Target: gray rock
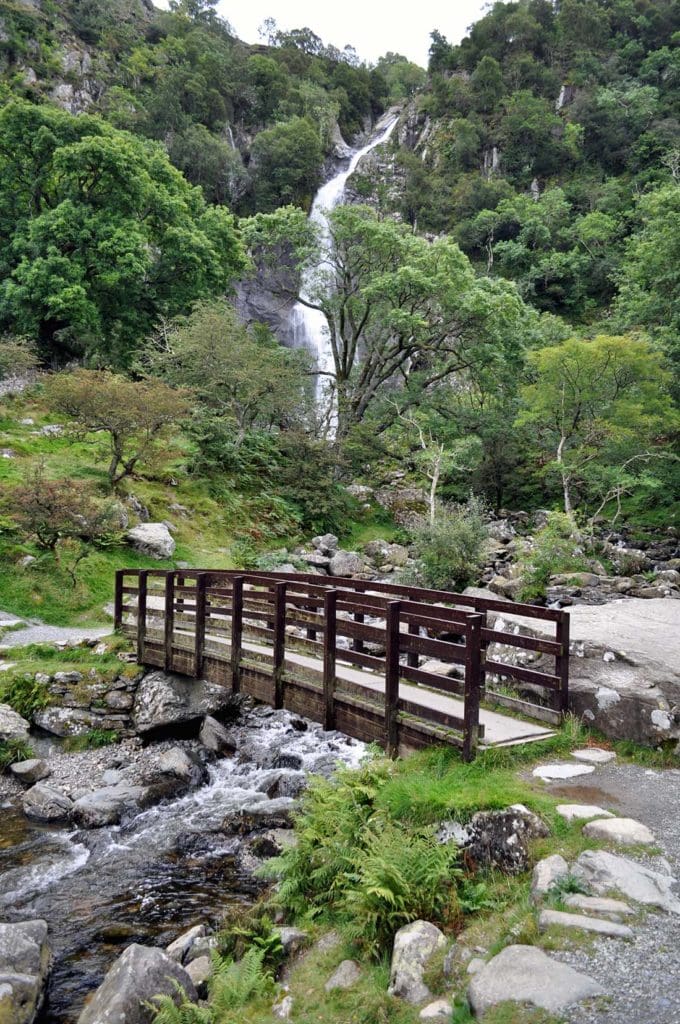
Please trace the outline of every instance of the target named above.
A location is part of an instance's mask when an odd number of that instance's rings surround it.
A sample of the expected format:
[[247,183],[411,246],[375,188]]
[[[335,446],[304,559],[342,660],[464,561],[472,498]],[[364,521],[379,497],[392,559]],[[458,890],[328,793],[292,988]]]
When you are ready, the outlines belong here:
[[310,938],[309,933],[296,927],[281,927],[276,929],[285,955],[288,956],[298,952],[309,944]]
[[655,906],[674,914],[680,914],[680,900],[673,894],[674,878],[669,874],[663,874],[628,858],[601,850],[587,850],[580,855],[573,869],[573,874],[584,882],[588,888],[599,894],[605,894],[611,891],[617,891],[635,902],[645,905]]
[[186,971],[195,987],[198,994],[202,998],[207,995],[208,981],[212,972],[212,961],[208,956],[203,956],[190,961],[186,966]]
[[299,556],[301,560],[309,566],[325,571],[329,569],[331,558],[327,555],[323,555],[317,552],[313,553],[304,553]]
[[596,805],[576,804],[559,804],[556,809],[559,815],[569,822],[576,820],[584,820],[592,818],[613,817],[612,813]]
[[615,752],[597,748],[586,748],[572,751],[571,756],[576,759],[583,762],[594,765],[605,764],[615,760],[617,756]]
[[611,937],[633,939],[633,932],[630,927],[616,922],[589,917],[584,915],[552,910],[544,910],[540,913],[538,923],[539,931],[545,931],[552,927],[559,927],[579,930]]
[[168,750],[162,752],[158,760],[158,765],[161,772],[172,776],[189,785],[198,785],[204,779],[204,770],[182,747],[173,747]]
[[430,998],[431,993],[423,979],[425,971],[432,957],[437,951],[445,948],[447,943],[446,939],[442,932],[430,922],[420,920],[404,926],[395,935],[391,964],[390,979],[388,993],[412,1004],[418,1004]]
[[34,724],[45,731],[63,738],[84,735],[92,730],[99,722],[96,716],[85,710],[78,708],[52,706],[35,712],[33,716]]
[[157,560],[170,559],[174,553],[176,545],[165,523],[140,523],[127,532],[127,539],[135,549],[141,553]]
[[338,537],[329,533],[324,535],[319,536],[312,538],[312,546],[323,555],[332,555],[338,550]]
[[0,741],[17,740],[26,742],[28,739],[29,722],[12,709],[9,705],[4,704],[0,704]]
[[398,544],[389,544],[387,551],[387,561],[396,567],[402,567],[406,565],[409,559],[409,552],[407,548]]
[[535,767],[532,773],[534,777],[540,778],[546,781],[569,779],[583,775],[591,774],[595,770],[593,766],[581,764],[552,764]]
[[629,905],[622,901],[605,897],[595,897],[577,893],[564,896],[564,904],[586,913],[598,914],[617,917],[633,915],[635,912]]
[[104,700],[108,708],[115,711],[126,711],[131,709],[134,702],[134,698],[133,694],[119,689],[111,689],[104,695]]
[[191,979],[185,970],[160,949],[131,944],[123,953],[107,973],[104,981],[79,1016],[77,1024],[151,1024],[155,1016],[152,1001],[156,995],[169,995],[177,1004],[181,1000],[175,982],[184,990],[188,999],[194,1002],[198,997]]
[[66,796],[51,787],[39,782],[26,792],[21,800],[25,815],[34,820],[50,822],[65,821],[70,818],[73,807],[72,801]]
[[357,961],[351,960],[344,960],[339,965],[324,985],[326,992],[336,989],[349,989],[361,978],[361,967]]
[[284,997],[272,1006],[272,1014],[279,1019],[285,1020],[290,1019],[293,1009],[293,998],[289,995]]
[[199,740],[206,748],[219,755],[230,756],[235,753],[236,747],[223,725],[214,718],[208,715],[204,720],[199,735]]
[[51,964],[51,955],[47,940],[48,927],[44,920],[33,920],[16,923],[0,923],[0,1021],[9,1024],[32,1024],[43,1002],[45,984]]
[[559,1013],[575,1003],[585,999],[606,994],[605,990],[591,978],[574,970],[568,966],[551,959],[541,950],[533,946],[511,945],[504,949],[488,963],[472,980],[468,989],[468,999],[476,1016],[481,1017],[493,1006],[506,1001],[525,1003],[542,1008],[551,1013]]
[[154,671],[145,676],[138,685],[132,715],[137,732],[145,733],[158,728],[190,722],[224,709],[232,703],[231,695],[225,687],[202,680],[193,680],[186,677],[161,671]]
[[206,957],[210,960],[213,952],[218,948],[219,941],[218,937],[213,935],[196,938],[185,954],[185,964],[187,965],[194,960]]
[[41,759],[30,759],[24,761],[18,762],[10,766],[10,772],[20,781],[32,785],[48,777],[52,772],[45,761]]
[[96,828],[118,823],[124,815],[138,809],[143,803],[148,792],[146,787],[124,783],[101,788],[80,797],[73,806],[73,817],[83,828]]
[[656,841],[655,836],[645,825],[631,818],[610,817],[603,819],[599,819],[588,822],[583,828],[583,834],[591,838],[611,841],[620,845],[634,845],[638,844],[653,845]]
[[169,945],[166,948],[166,953],[175,961],[179,963],[184,963],[190,950],[198,939],[206,936],[207,930],[205,925],[201,924],[192,927],[183,933]]
[[546,837],[550,832],[541,820],[520,804],[505,810],[476,812],[467,827],[468,838],[463,845],[467,858],[479,866],[498,869],[507,873],[517,873],[527,869],[529,862],[528,841],[533,838]]
[[419,1012],[419,1020],[444,1020],[451,1021],[452,1005],[449,999],[441,998],[430,1003]]
[[329,572],[331,576],[349,577],[364,574],[367,570],[367,565],[358,553],[340,550],[335,553],[331,559],[329,567]]
[[567,861],[560,854],[554,854],[543,859],[536,864],[533,871],[531,892],[534,901],[538,901],[552,889],[558,881],[568,876],[569,868]]

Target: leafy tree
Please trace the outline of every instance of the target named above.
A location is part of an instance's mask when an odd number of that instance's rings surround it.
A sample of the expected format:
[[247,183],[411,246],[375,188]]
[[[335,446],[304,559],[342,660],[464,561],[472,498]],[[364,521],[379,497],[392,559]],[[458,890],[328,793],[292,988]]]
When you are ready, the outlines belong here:
[[488,113],[494,110],[505,90],[501,68],[498,62],[491,56],[487,54],[480,60],[471,77],[470,83],[474,99],[475,108],[480,111]]
[[252,170],[254,181],[254,198],[257,210],[270,211],[287,204],[309,205],[321,181],[321,168],[323,156],[318,134],[311,122],[305,118],[295,117],[288,121],[258,133],[252,147]]
[[[285,208],[272,215],[259,214],[244,226],[244,234],[257,261],[267,268],[272,289],[322,312],[328,328],[334,367],[327,373],[337,398],[339,436],[344,436],[353,424],[359,423],[380,391],[401,386],[414,377],[421,389],[473,365],[500,360],[518,349],[532,322],[514,288],[504,282],[478,279],[458,247],[447,237],[431,243],[390,220],[382,220],[372,209],[356,206],[337,207],[329,216],[329,241],[317,237],[301,211]],[[280,272],[281,254],[288,246],[299,268],[311,264],[322,267],[302,297],[291,286],[290,275]]]
[[75,432],[82,434],[101,432],[107,435],[110,458],[107,474],[110,486],[115,486],[158,453],[159,444],[168,433],[169,428],[187,417],[189,393],[185,390],[172,388],[160,381],[138,382],[108,371],[81,370],[52,376],[46,386],[46,397],[52,408],[75,419]]
[[26,338],[16,338],[10,335],[0,336],[0,381],[13,376],[20,376],[35,368],[38,364],[38,359],[33,345]]
[[414,548],[419,575],[425,586],[446,590],[459,591],[477,580],[484,561],[484,546],[488,536],[488,530],[485,523],[483,503],[472,495],[465,505],[440,509],[435,519],[415,531],[414,538]]
[[533,379],[523,390],[524,408],[519,412],[518,423],[532,428],[547,472],[556,472],[560,479],[565,513],[574,521],[578,497],[591,502],[615,497],[621,486],[631,487],[631,473],[663,453],[663,441],[677,429],[678,423],[668,392],[670,379],[661,357],[647,342],[624,336],[616,337],[601,335],[591,340],[570,339],[563,343],[529,353],[528,360]]
[[58,359],[84,354],[108,364],[125,364],[132,350],[162,315],[174,315],[187,309],[196,298],[223,291],[246,264],[231,215],[224,209],[207,208],[199,189],[193,189],[170,164],[161,148],[109,127],[98,117],[73,116],[57,109],[14,102],[0,112],[0,320],[39,342],[43,355]]

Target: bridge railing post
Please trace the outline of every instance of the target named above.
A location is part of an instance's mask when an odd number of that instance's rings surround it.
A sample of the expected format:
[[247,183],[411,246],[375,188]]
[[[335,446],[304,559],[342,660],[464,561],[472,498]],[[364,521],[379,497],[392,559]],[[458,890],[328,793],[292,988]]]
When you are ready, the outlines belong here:
[[570,644],[570,617],[568,612],[562,611],[556,625],[556,642],[560,645],[561,651],[555,658],[555,673],[560,679],[559,688],[555,695],[554,708],[562,714],[566,714],[568,710],[569,692],[569,666]]
[[479,737],[479,711],[481,695],[482,660],[481,631],[485,616],[478,613],[467,615],[465,629],[465,670],[464,693],[464,731],[462,757],[467,763],[475,758]]
[[207,579],[205,574],[201,573],[196,576],[195,588],[194,645],[194,678],[200,679],[203,671],[203,666],[205,643],[206,599],[206,591]]
[[172,649],[174,630],[175,575],[172,571],[168,571],[165,576],[164,628],[164,663],[165,671],[171,671],[173,655]]
[[[352,643],[352,647],[355,652],[363,653],[364,649],[364,640],[360,637],[355,637]],[[354,612],[353,617],[354,623],[363,624],[365,620],[365,615],[361,612]]]
[[401,601],[389,601],[386,609],[385,702],[385,737],[387,753],[391,756],[396,756],[398,752],[398,720],[400,653],[400,617]]
[[287,584],[283,582],[274,584],[274,611],[273,628],[274,632],[273,643],[274,647],[273,657],[274,701],[273,705],[276,710],[284,707],[284,688],[283,675],[285,652],[286,597]]
[[324,720],[324,729],[331,730],[335,728],[335,701],[336,667],[337,617],[336,613],[338,594],[337,590],[327,590],[324,595],[323,674]]
[[144,645],[146,633],[147,607],[148,577],[148,570],[140,570],[138,574],[137,620],[137,659],[140,664],[144,664]]
[[[419,664],[419,656],[417,652],[409,651],[407,655],[407,665],[411,668],[418,668]],[[411,622],[408,627],[408,633],[413,636],[420,636],[420,625]]]
[[232,580],[231,640],[231,655],[232,693],[240,693],[242,646],[243,620],[243,590],[244,580],[243,576],[234,576]]
[[115,574],[114,597],[114,628],[117,632],[122,626],[123,610],[122,612],[124,578],[125,574],[123,570],[117,570]]

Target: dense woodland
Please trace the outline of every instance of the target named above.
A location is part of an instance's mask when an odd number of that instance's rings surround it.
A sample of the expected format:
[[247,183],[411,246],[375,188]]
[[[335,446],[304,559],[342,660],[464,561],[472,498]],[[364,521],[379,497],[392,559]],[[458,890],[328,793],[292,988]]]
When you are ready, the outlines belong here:
[[[84,448],[72,466],[31,446],[29,463],[4,466],[10,499],[3,523],[7,555],[17,559],[31,542],[58,557],[60,544],[114,544],[117,535],[110,501],[169,476],[194,483],[248,550],[312,530],[343,529],[359,513],[342,486],[352,480],[379,486],[399,472],[428,495],[432,545],[451,548],[461,527],[451,503],[562,511],[556,534],[626,523],[635,531],[677,529],[680,327],[680,12],[673,0],[525,0],[495,4],[458,46],[434,30],[427,72],[392,52],[371,68],[351,50],[328,45],[307,27],[285,34],[270,20],[257,47],[240,42],[209,0],[175,0],[164,13],[139,0],[2,0],[0,18],[0,378],[35,368],[51,371],[32,396],[43,414],[71,426]],[[337,143],[362,139],[389,106],[398,106],[399,121],[390,141],[361,167],[352,184],[353,202],[332,212],[332,249],[305,300],[324,313],[335,361],[320,390],[338,405],[335,434],[315,399],[315,368],[306,353],[283,348],[269,325],[240,323],[232,303],[236,282],[255,274],[275,296],[295,301],[302,271],[318,264],[321,240],[306,215],[315,191],[334,166]]]

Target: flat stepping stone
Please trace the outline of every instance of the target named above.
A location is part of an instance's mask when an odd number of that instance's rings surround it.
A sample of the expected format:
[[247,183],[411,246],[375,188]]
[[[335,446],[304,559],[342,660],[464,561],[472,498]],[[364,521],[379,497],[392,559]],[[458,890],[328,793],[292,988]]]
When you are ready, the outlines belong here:
[[559,815],[569,822],[576,820],[584,820],[594,818],[600,818],[615,817],[612,813],[596,805],[582,804],[562,804],[557,806],[556,810]]
[[611,937],[631,939],[633,935],[632,929],[626,925],[615,922],[573,913],[551,910],[543,910],[539,916],[538,925],[541,932],[555,926],[579,930]]
[[565,904],[587,913],[621,916],[633,915],[636,911],[623,901],[605,897],[596,897],[580,894],[570,894],[563,899]]
[[666,874],[648,867],[621,855],[612,854],[604,850],[587,850],[580,855],[572,869],[572,873],[594,892],[602,895],[615,891],[642,905],[657,907],[671,913],[680,915],[680,901],[672,891],[675,881],[670,871]]
[[605,750],[601,748],[585,748],[572,751],[571,756],[580,761],[595,765],[608,763],[612,761],[616,760],[616,752]]
[[583,828],[583,834],[591,838],[606,840],[622,845],[634,845],[639,844],[652,845],[656,843],[655,836],[648,827],[632,818],[624,818],[613,817],[589,821]]
[[569,779],[575,777],[590,774],[595,770],[594,766],[582,764],[570,764],[555,764],[539,766],[534,769],[532,773],[534,777],[542,778],[545,781]]
[[508,1001],[528,1003],[555,1014],[560,1013],[568,1007],[585,999],[605,995],[606,991],[593,979],[560,962],[553,960],[535,946],[512,945],[505,948],[474,976],[468,988],[468,1000],[476,1016],[481,1016],[493,1006]]
[[557,882],[569,875],[569,867],[567,862],[560,854],[555,854],[538,861],[533,870],[531,891],[533,900],[537,902],[554,887]]

